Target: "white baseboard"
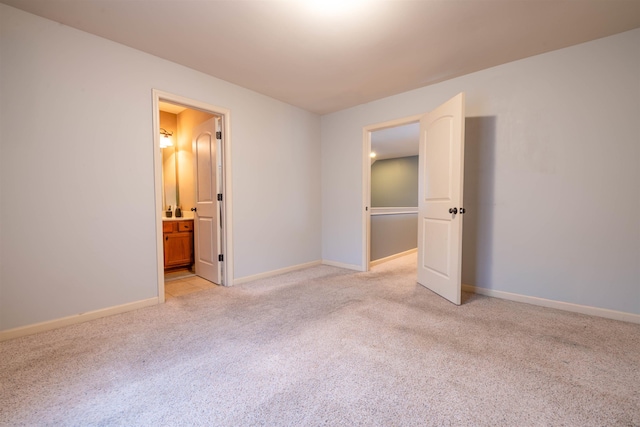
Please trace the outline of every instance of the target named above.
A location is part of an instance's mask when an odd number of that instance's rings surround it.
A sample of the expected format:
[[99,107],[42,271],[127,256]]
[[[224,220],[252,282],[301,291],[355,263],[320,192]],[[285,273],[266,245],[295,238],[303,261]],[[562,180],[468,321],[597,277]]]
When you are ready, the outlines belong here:
[[383,258],[375,260],[370,262],[370,267],[372,267],[380,264],[386,262],[417,252],[417,248],[414,248],[409,250],[399,253]]
[[468,292],[472,292],[492,297],[530,304],[545,307],[557,309],[600,317],[616,320],[640,324],[640,315],[595,307],[587,306],[564,302],[529,296],[477,287],[470,285],[462,285],[462,290]]
[[310,262],[280,269],[243,277],[235,279],[234,278],[233,285],[241,284],[265,278],[267,278],[286,273],[319,265],[320,265],[322,261],[318,260]]
[[359,265],[349,264],[328,260],[322,260],[322,264],[351,270],[360,271],[366,271]]
[[0,331],[0,342],[11,339],[29,335],[96,319],[126,312],[158,304],[159,300],[157,297],[152,298],[135,302],[79,314],[53,320],[2,331]]

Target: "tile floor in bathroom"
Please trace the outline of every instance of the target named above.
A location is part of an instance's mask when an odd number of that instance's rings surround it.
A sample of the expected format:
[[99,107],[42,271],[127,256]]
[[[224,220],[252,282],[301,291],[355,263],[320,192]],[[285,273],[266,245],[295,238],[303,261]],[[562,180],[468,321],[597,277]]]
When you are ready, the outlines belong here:
[[195,275],[169,276],[165,275],[165,300],[186,295],[215,287],[215,284]]

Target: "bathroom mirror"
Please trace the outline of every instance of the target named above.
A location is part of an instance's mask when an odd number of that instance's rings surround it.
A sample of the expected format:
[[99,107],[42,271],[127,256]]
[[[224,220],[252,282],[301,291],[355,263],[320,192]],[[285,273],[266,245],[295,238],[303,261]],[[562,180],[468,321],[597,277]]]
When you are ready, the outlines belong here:
[[[164,139],[163,132],[168,135],[168,140],[171,145],[160,149],[162,153],[162,173],[163,195],[163,212],[166,212],[169,206],[180,206],[179,183],[179,161],[178,157],[179,153],[177,134],[177,115],[170,110],[177,107],[166,103],[161,103],[159,114],[160,121],[159,125],[160,138]],[[163,146],[163,140],[160,145]]]
[[178,159],[176,143],[174,146],[162,148],[162,154],[163,164],[162,171],[163,193],[163,208],[166,212],[169,206],[180,206],[179,188]]

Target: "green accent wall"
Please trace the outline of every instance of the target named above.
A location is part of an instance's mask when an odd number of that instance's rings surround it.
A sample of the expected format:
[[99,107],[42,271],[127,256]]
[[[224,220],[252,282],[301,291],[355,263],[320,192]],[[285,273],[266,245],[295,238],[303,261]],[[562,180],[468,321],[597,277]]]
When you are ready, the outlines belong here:
[[390,159],[378,160],[371,165],[371,207],[414,207],[418,206],[418,156],[405,157]]
[[380,215],[371,215],[371,222],[370,247],[370,260],[373,261],[413,249],[417,247],[418,226],[417,213],[410,213],[408,214]]

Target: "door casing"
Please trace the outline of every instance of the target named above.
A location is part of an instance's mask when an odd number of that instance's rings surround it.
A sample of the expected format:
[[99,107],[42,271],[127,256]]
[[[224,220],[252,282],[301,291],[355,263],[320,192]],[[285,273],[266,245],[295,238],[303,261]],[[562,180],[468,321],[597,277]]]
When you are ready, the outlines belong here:
[[153,129],[154,180],[155,188],[156,247],[158,287],[158,303],[164,302],[164,270],[162,221],[163,199],[162,176],[162,160],[160,148],[159,123],[159,102],[163,101],[184,106],[191,109],[198,110],[222,117],[223,125],[222,152],[222,192],[224,196],[222,227],[222,251],[225,265],[221,279],[223,286],[233,286],[233,247],[232,202],[231,139],[230,110],[192,99],[154,89],[152,89]]

